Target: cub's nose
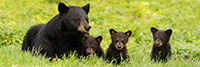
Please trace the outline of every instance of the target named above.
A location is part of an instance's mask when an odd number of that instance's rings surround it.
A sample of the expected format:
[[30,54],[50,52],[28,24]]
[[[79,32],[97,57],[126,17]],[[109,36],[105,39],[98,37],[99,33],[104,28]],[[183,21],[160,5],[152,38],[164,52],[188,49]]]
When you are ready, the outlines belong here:
[[121,46],[118,46],[118,48],[121,48]]
[[118,48],[121,48],[121,46],[118,46]]
[[155,43],[156,46],[160,45],[158,44],[160,43]]
[[90,55],[92,53],[89,52],[86,54]]
[[88,27],[87,25],[86,31],[89,31],[91,28],[90,24]]
[[154,44],[158,46],[160,44]]

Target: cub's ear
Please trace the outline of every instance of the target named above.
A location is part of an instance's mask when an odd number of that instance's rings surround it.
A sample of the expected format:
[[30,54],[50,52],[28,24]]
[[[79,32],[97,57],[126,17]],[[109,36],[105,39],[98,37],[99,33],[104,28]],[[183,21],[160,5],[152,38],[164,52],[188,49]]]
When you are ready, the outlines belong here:
[[90,8],[90,4],[88,2],[88,4],[82,7],[88,15]]
[[131,30],[128,31],[124,33],[129,37],[130,37],[132,33]]
[[95,38],[98,42],[101,42],[102,40],[102,36],[99,36]]
[[171,29],[167,29],[165,32],[170,36],[172,34],[172,30]]
[[113,29],[111,29],[109,30],[111,35],[115,34],[117,32]]
[[69,10],[68,9],[68,8],[64,3],[60,2],[58,6],[58,10],[61,15]]
[[156,31],[157,31],[159,30],[154,27],[151,27],[151,31],[153,35]]
[[83,35],[81,38],[82,41],[87,39],[89,37],[87,35]]

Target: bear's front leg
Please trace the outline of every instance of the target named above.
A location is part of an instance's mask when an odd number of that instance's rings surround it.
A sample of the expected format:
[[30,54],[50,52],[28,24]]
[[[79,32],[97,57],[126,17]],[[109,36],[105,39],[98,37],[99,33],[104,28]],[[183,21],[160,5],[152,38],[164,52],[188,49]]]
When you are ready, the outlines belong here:
[[102,57],[104,58],[104,52],[102,48],[100,48],[97,53],[97,54],[99,58]]
[[128,51],[125,46],[124,49],[122,52],[123,62],[125,60],[126,61],[130,61],[130,58],[127,51]]

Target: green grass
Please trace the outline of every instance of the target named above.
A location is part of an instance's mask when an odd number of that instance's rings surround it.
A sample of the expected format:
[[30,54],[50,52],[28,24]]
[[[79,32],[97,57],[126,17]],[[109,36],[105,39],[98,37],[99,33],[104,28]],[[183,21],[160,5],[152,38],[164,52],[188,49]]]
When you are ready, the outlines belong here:
[[[200,61],[194,61],[200,59],[200,18],[200,0],[168,0],[164,1],[160,0],[140,0],[142,1],[134,0],[85,0],[81,1],[77,0],[62,0],[66,5],[79,6],[83,6],[90,2],[91,8],[89,15],[89,23],[92,27],[90,31],[90,34],[95,37],[101,35],[103,38],[101,45],[105,52],[111,42],[110,38],[109,29],[113,28],[118,31],[123,31],[132,30],[132,34],[127,45],[129,51],[128,52],[130,56],[130,63],[123,62],[117,66],[130,67],[191,67],[200,67]],[[46,58],[42,56],[32,56],[32,54],[28,52],[22,52],[21,47],[23,40],[24,35],[31,26],[41,23],[46,23],[53,17],[58,13],[58,4],[61,0],[0,0],[0,67],[9,67],[13,66],[24,67],[40,67],[38,66],[47,67],[81,67],[79,66],[88,67],[103,67],[101,66],[110,67],[114,67],[117,65],[106,63],[103,59],[99,59],[95,56],[88,60],[83,59],[83,60],[76,59],[73,55],[68,59],[61,60],[59,59],[55,59],[51,62]],[[171,28],[173,31],[170,42],[172,47],[172,51],[173,53],[172,58],[169,62],[165,63],[153,63],[150,59],[150,54],[153,43],[153,39],[150,30],[151,26],[164,30]],[[185,60],[186,57],[189,57],[189,59]]]

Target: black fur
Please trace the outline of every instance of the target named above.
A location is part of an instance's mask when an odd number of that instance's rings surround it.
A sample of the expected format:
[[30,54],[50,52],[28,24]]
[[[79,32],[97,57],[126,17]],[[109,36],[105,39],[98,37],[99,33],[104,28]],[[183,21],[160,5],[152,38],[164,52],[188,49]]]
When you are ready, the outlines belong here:
[[100,57],[104,57],[104,53],[103,49],[102,49],[100,44],[102,40],[102,36],[94,37],[89,35],[85,35],[82,39],[83,40],[82,45],[83,45],[82,48],[81,54],[85,57],[91,54],[96,54],[100,59]]
[[[113,63],[119,64],[122,62],[120,61],[128,60],[129,62],[129,58],[128,51],[126,45],[127,41],[128,43],[129,38],[132,33],[130,30],[126,32],[118,32],[113,29],[110,29],[111,38],[112,42],[109,46],[107,50],[105,59],[109,61],[109,62],[113,61]],[[121,59],[122,56],[123,59]]]
[[[67,6],[63,3],[59,3],[58,10],[60,12],[47,23],[40,26],[40,29],[36,27],[32,27],[34,28],[33,30],[31,29],[29,30],[24,38],[23,44],[22,46],[22,50],[27,50],[27,47],[30,47],[31,50],[34,46],[34,52],[39,52],[39,54],[46,55],[46,57],[54,58],[57,55],[60,59],[64,53],[67,57],[70,52],[78,51],[78,55],[80,55],[81,47],[82,47],[81,43],[81,37],[90,30],[91,27],[90,26],[88,20],[88,16],[87,16],[90,7],[88,3],[85,7],[73,6]],[[30,33],[28,32],[33,32],[34,36],[28,36],[33,34]]]
[[163,30],[159,30],[153,27],[151,27],[151,31],[153,35],[154,42],[151,53],[150,57],[151,55],[151,60],[154,60],[155,62],[159,61],[158,62],[160,61],[167,62],[167,60],[168,58],[166,57],[171,57],[172,53],[170,43],[169,44],[170,37],[172,33],[172,31],[173,30],[169,29],[165,31]]

